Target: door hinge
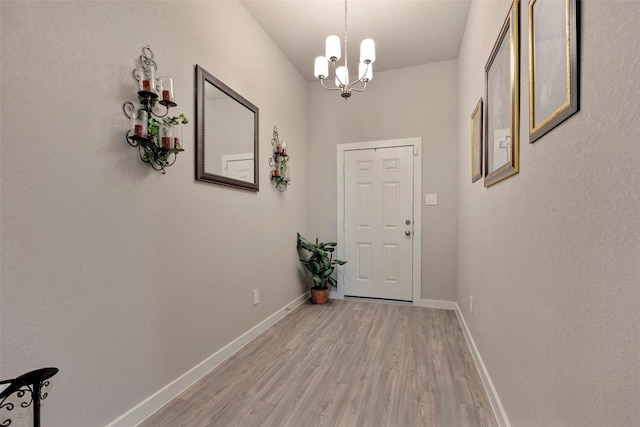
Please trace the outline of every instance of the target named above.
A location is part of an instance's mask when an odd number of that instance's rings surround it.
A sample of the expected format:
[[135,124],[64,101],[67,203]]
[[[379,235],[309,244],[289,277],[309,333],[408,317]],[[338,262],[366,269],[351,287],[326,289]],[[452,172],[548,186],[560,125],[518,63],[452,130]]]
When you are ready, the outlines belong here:
[[419,147],[414,147],[414,148],[413,152],[414,156],[418,156],[419,153],[418,148]]

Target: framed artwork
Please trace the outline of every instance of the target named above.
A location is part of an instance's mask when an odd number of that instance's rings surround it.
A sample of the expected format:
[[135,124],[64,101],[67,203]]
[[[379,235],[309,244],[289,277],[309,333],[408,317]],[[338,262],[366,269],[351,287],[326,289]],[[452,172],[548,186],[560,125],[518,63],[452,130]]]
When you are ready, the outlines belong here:
[[475,182],[482,177],[482,134],[483,102],[482,98],[480,98],[471,116],[471,181]]
[[514,0],[485,67],[484,141],[484,182],[485,188],[491,186],[519,172],[519,73],[518,0]]
[[529,0],[529,55],[530,77],[530,110],[529,124],[530,143],[534,142],[572,115],[578,111],[578,81],[577,0]]

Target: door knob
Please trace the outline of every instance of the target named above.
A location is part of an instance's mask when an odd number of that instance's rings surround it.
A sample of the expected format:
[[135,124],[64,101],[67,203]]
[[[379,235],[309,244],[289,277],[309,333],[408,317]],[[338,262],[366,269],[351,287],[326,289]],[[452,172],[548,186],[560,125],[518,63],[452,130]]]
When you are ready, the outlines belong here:
[[411,234],[411,231],[407,230],[406,232],[405,230],[405,235],[408,236],[412,235]]

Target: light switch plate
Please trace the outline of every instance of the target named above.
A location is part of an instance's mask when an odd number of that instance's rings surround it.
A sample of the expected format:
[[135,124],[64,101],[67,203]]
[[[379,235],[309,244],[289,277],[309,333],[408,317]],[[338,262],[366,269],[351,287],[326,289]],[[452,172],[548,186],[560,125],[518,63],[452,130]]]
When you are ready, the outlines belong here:
[[437,194],[426,194],[425,201],[425,205],[430,206],[437,205]]

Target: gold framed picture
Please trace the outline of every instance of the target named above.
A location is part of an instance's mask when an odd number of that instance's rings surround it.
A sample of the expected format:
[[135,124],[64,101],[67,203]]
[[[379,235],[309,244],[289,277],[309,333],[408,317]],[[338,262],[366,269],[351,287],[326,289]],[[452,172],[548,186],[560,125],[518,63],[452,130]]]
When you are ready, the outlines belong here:
[[577,0],[529,0],[529,43],[530,91],[529,127],[530,143],[534,142],[578,111],[578,67]]
[[519,53],[518,26],[519,18],[518,14],[519,4],[518,0],[514,0],[485,67],[484,143],[484,182],[485,188],[491,186],[519,172]]
[[472,183],[478,181],[482,176],[482,148],[483,144],[482,137],[483,123],[482,125],[483,111],[483,99],[480,98],[471,116],[471,179]]

